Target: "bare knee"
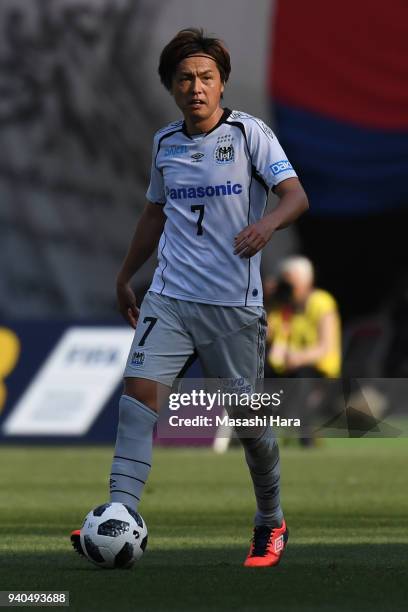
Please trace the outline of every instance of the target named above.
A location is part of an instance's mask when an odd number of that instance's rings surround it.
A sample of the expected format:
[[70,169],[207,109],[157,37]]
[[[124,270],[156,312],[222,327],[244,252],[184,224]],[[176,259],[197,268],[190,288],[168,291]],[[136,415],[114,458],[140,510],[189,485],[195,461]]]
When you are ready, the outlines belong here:
[[168,388],[155,381],[140,378],[126,377],[124,380],[124,394],[129,396],[137,400],[154,411],[158,412],[165,395],[168,395],[167,390]]

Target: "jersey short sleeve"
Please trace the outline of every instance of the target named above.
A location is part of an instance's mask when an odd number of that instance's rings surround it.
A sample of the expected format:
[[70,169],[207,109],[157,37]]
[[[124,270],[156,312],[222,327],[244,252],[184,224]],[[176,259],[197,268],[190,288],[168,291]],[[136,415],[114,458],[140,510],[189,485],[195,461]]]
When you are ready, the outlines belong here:
[[150,183],[148,189],[146,193],[146,197],[150,202],[164,205],[166,201],[164,182],[163,177],[161,171],[157,168],[156,161],[157,156],[158,144],[159,140],[157,134],[156,135],[153,141],[151,170]]
[[254,168],[257,173],[270,188],[273,188],[283,181],[289,178],[298,177],[278,140],[272,130],[260,119],[252,117],[251,120],[246,122],[248,146]]

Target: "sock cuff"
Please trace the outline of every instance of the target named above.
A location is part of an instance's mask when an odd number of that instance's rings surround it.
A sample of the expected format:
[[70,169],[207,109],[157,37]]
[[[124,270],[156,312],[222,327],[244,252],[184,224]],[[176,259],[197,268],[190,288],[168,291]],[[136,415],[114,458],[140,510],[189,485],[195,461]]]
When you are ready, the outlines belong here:
[[144,417],[152,423],[152,425],[155,425],[158,419],[158,414],[147,406],[138,400],[130,396],[123,394],[120,399],[120,403],[124,401],[128,402],[134,405],[135,409],[139,410],[139,414],[141,413]]

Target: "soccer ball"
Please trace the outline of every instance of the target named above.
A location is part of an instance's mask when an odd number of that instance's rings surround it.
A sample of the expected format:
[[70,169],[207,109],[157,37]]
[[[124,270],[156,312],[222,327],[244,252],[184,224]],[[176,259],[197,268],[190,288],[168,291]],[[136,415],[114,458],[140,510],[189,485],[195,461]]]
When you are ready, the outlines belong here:
[[109,568],[130,568],[135,561],[139,560],[142,556],[147,544],[148,537],[146,524],[140,514],[128,506],[117,502],[111,502],[99,506],[89,512],[85,519],[80,532],[80,540],[83,551],[89,560],[100,567]]

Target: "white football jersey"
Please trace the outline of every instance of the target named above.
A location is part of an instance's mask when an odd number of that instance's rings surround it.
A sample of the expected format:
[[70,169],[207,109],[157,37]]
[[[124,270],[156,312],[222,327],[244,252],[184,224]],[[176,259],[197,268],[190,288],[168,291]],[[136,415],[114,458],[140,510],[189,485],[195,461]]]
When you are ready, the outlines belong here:
[[286,179],[297,176],[272,130],[260,120],[246,113],[225,109],[220,121],[209,133],[193,136],[188,135],[183,121],[172,123],[157,132],[154,137],[151,179],[146,196],[150,202],[162,205],[167,218],[158,248],[158,264],[150,289],[154,292],[183,300],[228,306],[242,306],[261,305],[263,301],[260,268],[261,252],[246,260],[234,254],[234,238],[244,228],[262,218],[266,207],[268,191]]

